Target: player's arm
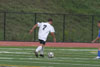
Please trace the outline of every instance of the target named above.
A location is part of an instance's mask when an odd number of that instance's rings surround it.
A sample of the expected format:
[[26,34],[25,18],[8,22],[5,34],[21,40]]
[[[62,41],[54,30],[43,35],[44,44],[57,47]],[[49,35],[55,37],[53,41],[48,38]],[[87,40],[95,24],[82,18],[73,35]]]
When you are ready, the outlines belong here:
[[54,42],[56,42],[56,38],[54,32],[51,32],[51,36],[53,37]]
[[100,33],[99,31],[97,38],[92,41],[92,43],[96,43],[95,42],[100,39]]
[[96,39],[91,42],[93,43],[97,42],[96,41],[100,39],[100,37],[97,37]]
[[34,28],[35,30],[37,26],[38,28],[38,24],[35,24],[32,28],[29,33],[31,34],[34,30]]

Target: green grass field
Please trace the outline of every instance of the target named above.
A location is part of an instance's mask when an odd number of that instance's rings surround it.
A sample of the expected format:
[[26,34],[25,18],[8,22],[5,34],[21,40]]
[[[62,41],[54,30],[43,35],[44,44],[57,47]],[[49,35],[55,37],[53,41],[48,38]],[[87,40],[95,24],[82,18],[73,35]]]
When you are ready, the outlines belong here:
[[[35,47],[0,47],[0,66],[16,67],[100,67],[100,60],[94,59],[96,57],[97,53],[97,49],[95,48],[62,48],[58,47],[60,48],[54,47],[46,47],[45,50],[45,58],[35,58],[34,54],[33,53],[35,49]],[[50,58],[47,57],[47,53],[51,51],[54,52],[55,56],[55,57],[50,59]]]

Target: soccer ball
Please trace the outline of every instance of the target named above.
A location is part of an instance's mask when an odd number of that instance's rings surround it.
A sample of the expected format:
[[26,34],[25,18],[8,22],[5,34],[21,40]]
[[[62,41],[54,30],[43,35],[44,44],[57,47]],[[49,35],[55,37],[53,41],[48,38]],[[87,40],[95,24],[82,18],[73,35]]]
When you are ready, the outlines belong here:
[[53,52],[49,52],[48,54],[48,58],[53,58],[54,57],[54,53]]

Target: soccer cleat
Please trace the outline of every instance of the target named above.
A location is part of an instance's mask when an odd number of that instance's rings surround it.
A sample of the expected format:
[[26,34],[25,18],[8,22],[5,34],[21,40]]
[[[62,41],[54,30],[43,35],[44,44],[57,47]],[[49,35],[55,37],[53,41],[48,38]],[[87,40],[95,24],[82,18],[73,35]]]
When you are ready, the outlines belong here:
[[38,53],[36,52],[34,52],[36,57],[38,58]]
[[100,59],[99,55],[98,57],[97,55],[96,59]]
[[42,57],[44,57],[44,55],[42,54],[39,55]]

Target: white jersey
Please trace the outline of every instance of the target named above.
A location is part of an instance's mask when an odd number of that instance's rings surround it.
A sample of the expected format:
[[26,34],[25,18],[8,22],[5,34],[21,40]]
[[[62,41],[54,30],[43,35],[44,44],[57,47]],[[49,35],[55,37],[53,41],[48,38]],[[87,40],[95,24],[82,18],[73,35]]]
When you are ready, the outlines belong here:
[[38,40],[39,39],[46,41],[48,36],[49,32],[55,32],[54,27],[50,24],[47,22],[46,23],[42,22],[43,23],[37,23],[39,28],[38,36]]

